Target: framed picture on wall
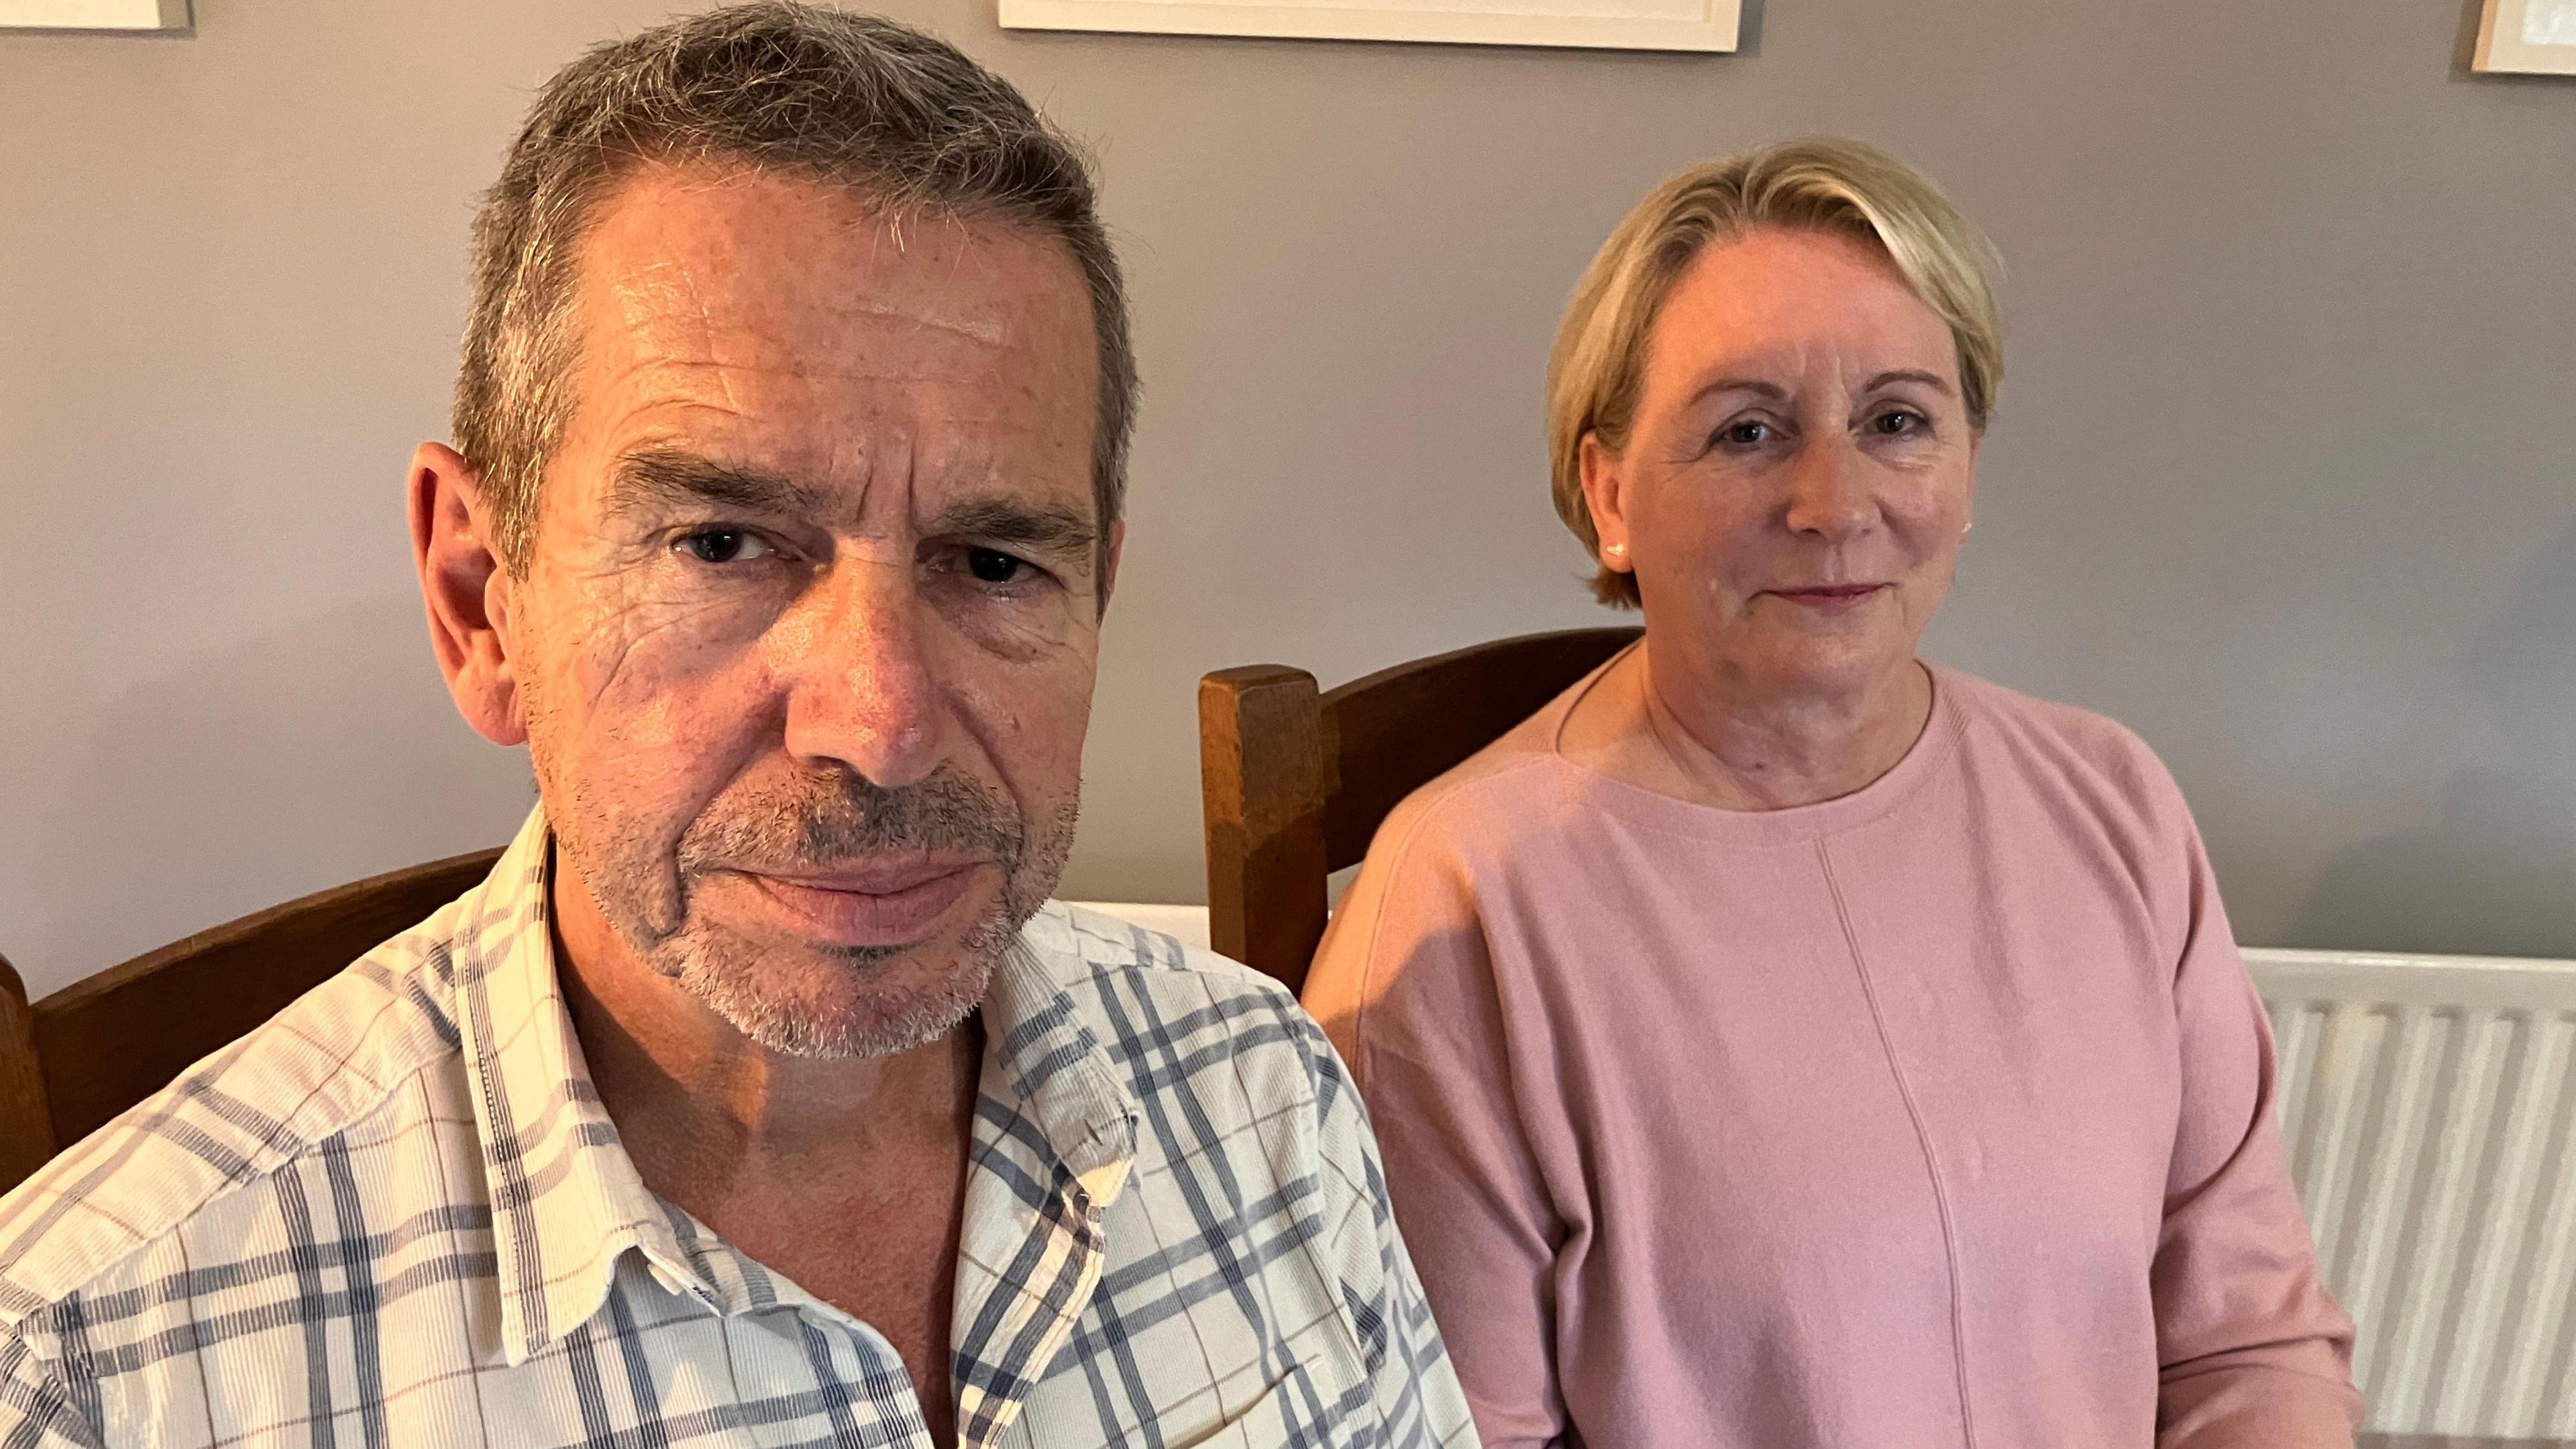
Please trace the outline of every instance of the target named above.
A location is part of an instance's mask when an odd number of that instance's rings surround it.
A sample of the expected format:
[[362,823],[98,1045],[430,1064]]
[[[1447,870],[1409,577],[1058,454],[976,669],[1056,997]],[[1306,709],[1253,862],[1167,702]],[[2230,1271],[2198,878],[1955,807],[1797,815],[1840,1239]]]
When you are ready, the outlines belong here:
[[1007,28],[1715,52],[1733,51],[1738,45],[1741,0],[1326,0],[1326,4],[1276,0],[999,0],[1000,23]]
[[2486,72],[2576,75],[2576,0],[2487,0],[2474,59],[2475,69]]
[[191,0],[0,0],[0,29],[28,29],[139,32],[189,32],[192,28]]

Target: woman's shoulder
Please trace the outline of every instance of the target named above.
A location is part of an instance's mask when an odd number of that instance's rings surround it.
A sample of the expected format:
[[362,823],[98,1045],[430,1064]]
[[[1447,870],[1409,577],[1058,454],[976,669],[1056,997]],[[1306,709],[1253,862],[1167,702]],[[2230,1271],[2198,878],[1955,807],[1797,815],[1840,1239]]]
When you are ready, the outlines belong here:
[[2189,815],[2173,777],[2150,745],[2136,731],[2109,716],[2078,705],[2034,696],[1956,670],[1936,669],[1937,684],[1948,695],[1959,718],[1963,756],[2010,771],[2051,792],[2073,792],[2097,806],[2136,816],[2139,825],[2156,829],[2188,827]]
[[1372,864],[1403,855],[1474,856],[1514,844],[1576,807],[1574,797],[1581,792],[1582,773],[1567,766],[1556,747],[1557,729],[1573,691],[1569,691],[1464,760],[1407,795],[1386,817],[1375,834],[1368,856]]
[[1511,880],[1528,876],[1539,858],[1558,850],[1574,777],[1554,751],[1553,704],[1404,798],[1380,824],[1357,875],[1334,911],[1303,989],[1303,999],[1366,1089],[1371,1082],[1372,1040],[1423,1019],[1486,1020],[1498,990],[1481,920],[1491,898],[1512,895]]

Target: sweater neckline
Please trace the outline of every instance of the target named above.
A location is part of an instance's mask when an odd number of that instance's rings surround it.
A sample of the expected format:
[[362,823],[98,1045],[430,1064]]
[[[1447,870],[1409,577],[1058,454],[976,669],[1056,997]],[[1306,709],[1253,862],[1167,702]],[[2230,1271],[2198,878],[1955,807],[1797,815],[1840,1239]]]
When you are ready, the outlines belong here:
[[1771,811],[1732,810],[1690,801],[1622,780],[1572,759],[1563,751],[1562,732],[1574,709],[1609,673],[1638,648],[1642,640],[1627,646],[1558,698],[1540,724],[1544,752],[1558,767],[1579,776],[1606,808],[1631,821],[1660,831],[1718,843],[1757,847],[1790,845],[1815,841],[1886,816],[1901,808],[1952,754],[1963,728],[1961,697],[1968,687],[1967,677],[1925,661],[1933,689],[1932,708],[1920,735],[1893,767],[1860,790],[1828,800]]

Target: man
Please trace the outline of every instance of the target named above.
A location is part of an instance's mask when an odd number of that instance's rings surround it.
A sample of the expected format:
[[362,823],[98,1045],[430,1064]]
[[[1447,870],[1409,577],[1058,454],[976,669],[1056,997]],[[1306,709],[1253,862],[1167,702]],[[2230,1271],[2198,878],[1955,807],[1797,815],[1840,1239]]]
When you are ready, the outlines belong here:
[[1134,390],[1120,282],[1081,162],[1012,89],[942,43],[886,22],[780,2],[703,14],[592,52],[547,86],[482,213],[453,448],[422,446],[408,480],[414,547],[438,660],[468,721],[498,743],[528,742],[542,801],[489,880],[53,1164],[0,1205],[0,1445],[1471,1444],[1466,1410],[1387,1210],[1375,1150],[1340,1064],[1287,995],[1232,964],[1046,901],[1070,846],[1098,632],[1120,554],[1120,476]]

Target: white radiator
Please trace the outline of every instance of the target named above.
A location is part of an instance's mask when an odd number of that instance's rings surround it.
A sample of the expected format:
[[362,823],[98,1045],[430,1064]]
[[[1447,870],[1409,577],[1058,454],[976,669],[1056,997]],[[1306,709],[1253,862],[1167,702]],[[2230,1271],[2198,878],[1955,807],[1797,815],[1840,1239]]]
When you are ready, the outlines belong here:
[[2295,1180],[2315,1234],[2324,1277],[2359,1325],[2354,1369],[2375,1430],[2419,1434],[2576,1437],[2576,1139],[2576,962],[2251,950],[2244,953],[2273,1020],[2280,1066],[2279,1107]]

